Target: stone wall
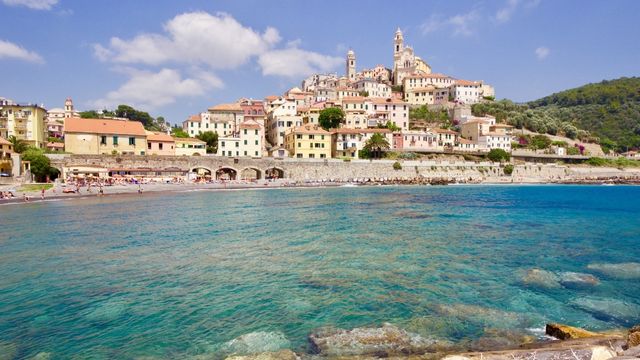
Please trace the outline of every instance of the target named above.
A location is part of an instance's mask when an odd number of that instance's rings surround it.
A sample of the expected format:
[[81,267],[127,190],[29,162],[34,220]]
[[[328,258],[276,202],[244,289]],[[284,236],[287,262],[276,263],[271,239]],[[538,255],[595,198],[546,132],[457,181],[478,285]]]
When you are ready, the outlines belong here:
[[336,159],[320,159],[228,158],[216,156],[122,156],[100,155],[72,155],[56,154],[50,156],[52,165],[65,173],[75,166],[93,166],[111,169],[118,168],[140,168],[163,169],[176,168],[186,171],[193,171],[198,168],[209,169],[212,173],[221,168],[230,168],[238,172],[250,168],[259,170],[262,178],[267,168],[276,168],[284,172],[284,177],[295,181],[336,180],[344,181],[367,178],[404,178],[409,179],[418,177],[455,179],[460,181],[521,182],[544,182],[562,180],[577,180],[601,177],[640,177],[640,170],[623,170],[612,168],[573,167],[554,164],[539,164],[529,163],[514,166],[513,176],[504,175],[503,167],[499,163],[452,160],[412,160],[400,161],[402,168],[397,170],[393,168],[394,160],[360,160],[344,161]]

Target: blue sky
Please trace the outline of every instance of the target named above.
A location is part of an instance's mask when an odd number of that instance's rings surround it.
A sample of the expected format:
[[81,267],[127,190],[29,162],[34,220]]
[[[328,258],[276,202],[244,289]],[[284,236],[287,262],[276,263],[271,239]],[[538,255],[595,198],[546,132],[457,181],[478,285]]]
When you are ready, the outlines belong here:
[[113,108],[121,103],[133,105],[175,123],[216,103],[233,101],[240,97],[262,98],[298,85],[308,72],[344,72],[344,55],[350,47],[356,52],[358,70],[381,63],[391,68],[393,36],[397,26],[404,31],[405,41],[438,72],[470,80],[482,80],[495,86],[498,97],[522,101],[532,100],[560,90],[615,77],[640,75],[640,27],[637,22],[640,11],[640,1],[518,0],[472,1],[275,1],[121,0],[0,0],[0,95],[21,102],[44,103],[47,108],[62,107],[65,98],[71,96],[78,109]]

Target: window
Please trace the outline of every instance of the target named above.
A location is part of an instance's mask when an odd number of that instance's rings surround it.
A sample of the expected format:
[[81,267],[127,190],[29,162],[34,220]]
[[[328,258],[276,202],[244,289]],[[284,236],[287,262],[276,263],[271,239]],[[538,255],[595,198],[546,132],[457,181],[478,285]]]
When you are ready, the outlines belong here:
[[131,146],[135,146],[135,137],[129,137],[129,145]]
[[255,156],[258,156],[258,151],[255,151]]
[[248,145],[248,140],[245,139],[244,141],[244,145]]
[[299,153],[295,156],[298,158],[302,158],[303,156],[303,154]]
[[315,158],[315,154],[311,153],[310,155],[309,153],[309,158]]
[[320,154],[320,158],[326,158],[326,154]]
[[152,148],[152,143],[150,142],[148,142],[148,150],[151,150]]
[[259,145],[259,140],[255,140],[255,145]]
[[225,156],[225,152],[226,151],[222,150],[221,155],[224,156]]
[[247,135],[247,129],[244,129],[244,134]]
[[107,136],[101,136],[101,140],[100,144],[102,145],[106,145],[107,143]]
[[235,147],[239,147],[239,142],[235,142]]
[[225,141],[221,141],[221,143],[220,141],[221,147],[225,147]]
[[244,151],[244,156],[247,156],[247,151]]
[[314,139],[314,135],[309,135],[308,139],[309,138],[310,139]]
[[163,150],[163,143],[159,143],[159,150]]
[[118,136],[113,136],[113,145],[117,146],[118,144]]

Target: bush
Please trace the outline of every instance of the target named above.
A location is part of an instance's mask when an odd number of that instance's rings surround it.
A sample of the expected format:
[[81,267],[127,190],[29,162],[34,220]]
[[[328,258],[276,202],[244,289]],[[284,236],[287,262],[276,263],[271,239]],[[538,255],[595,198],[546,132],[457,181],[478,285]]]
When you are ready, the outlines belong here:
[[493,149],[488,153],[487,158],[492,161],[495,162],[509,161],[510,159],[510,154],[504,150],[502,149]]
[[580,151],[579,148],[574,146],[575,147],[569,147],[566,149],[567,155],[580,155]]
[[529,145],[532,149],[547,149],[552,143],[551,139],[544,135],[536,135],[531,138],[531,141]]
[[402,164],[401,166],[400,162],[396,161],[393,165],[393,169],[396,170],[401,170],[402,168]]
[[603,158],[595,157],[591,157],[593,158],[589,158],[586,162],[586,164],[593,166],[603,166],[607,165],[607,160]]
[[514,167],[512,164],[507,164],[503,169],[505,175],[511,175],[513,173]]

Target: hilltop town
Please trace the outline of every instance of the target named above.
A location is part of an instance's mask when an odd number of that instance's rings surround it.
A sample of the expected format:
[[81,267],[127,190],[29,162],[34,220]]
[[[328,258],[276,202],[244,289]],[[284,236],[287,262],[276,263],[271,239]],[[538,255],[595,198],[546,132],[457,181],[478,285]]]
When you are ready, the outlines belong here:
[[[552,139],[542,135],[525,134],[524,129],[516,136],[511,125],[498,121],[491,115],[473,116],[471,105],[492,102],[495,98],[495,89],[483,81],[472,81],[434,72],[429,64],[415,53],[411,46],[406,45],[402,31],[398,29],[393,36],[392,68],[378,65],[371,69],[358,70],[356,54],[352,49],[346,53],[344,74],[313,74],[281,95],[270,95],[260,99],[242,98],[233,103],[216,104],[201,112],[187,117],[179,127],[170,128],[163,119],[150,128],[130,115],[137,110],[125,106],[123,113],[78,112],[71,98],[67,98],[63,108],[46,109],[35,104],[18,104],[6,98],[0,98],[0,171],[7,176],[22,177],[29,167],[18,155],[18,147],[30,146],[55,153],[83,155],[196,156],[207,156],[231,158],[318,159],[338,159],[346,161],[384,157],[385,153],[393,153],[399,159],[414,159],[422,155],[456,155],[480,161],[493,152],[492,160],[509,161],[513,146],[519,147],[520,160],[583,161],[590,155],[601,155],[599,146],[584,145],[565,138]],[[411,110],[443,115],[445,121],[411,116]],[[521,145],[532,140],[544,143],[544,152],[522,149]],[[198,176],[212,175],[210,171],[199,170]],[[228,179],[235,179],[238,174],[227,174]],[[629,152],[627,156],[633,159],[636,153]]]

